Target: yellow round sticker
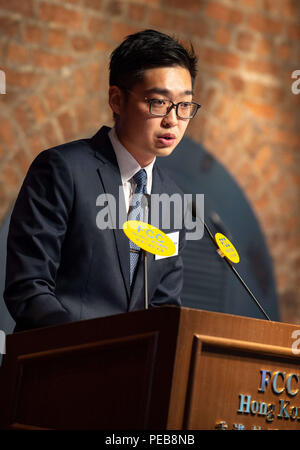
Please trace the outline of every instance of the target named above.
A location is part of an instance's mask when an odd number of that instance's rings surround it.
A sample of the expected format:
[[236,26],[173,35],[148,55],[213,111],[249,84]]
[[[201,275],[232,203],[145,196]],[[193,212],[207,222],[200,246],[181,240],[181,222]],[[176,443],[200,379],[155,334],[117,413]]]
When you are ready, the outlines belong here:
[[175,245],[171,239],[163,232],[157,228],[147,223],[139,221],[130,220],[123,224],[123,230],[127,237],[142,249],[154,254],[164,256],[172,256],[176,251]]
[[228,239],[227,237],[220,233],[216,233],[215,235],[215,239],[218,246],[224,256],[232,262],[237,264],[240,260],[239,255],[237,251],[233,245]]

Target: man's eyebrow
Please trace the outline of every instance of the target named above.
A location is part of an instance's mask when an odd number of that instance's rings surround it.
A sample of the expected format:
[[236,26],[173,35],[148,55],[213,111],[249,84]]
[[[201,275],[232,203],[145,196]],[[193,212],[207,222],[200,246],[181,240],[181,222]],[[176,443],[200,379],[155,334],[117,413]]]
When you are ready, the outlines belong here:
[[[146,89],[146,94],[150,95],[151,94],[158,94],[167,96],[171,94],[171,91],[167,89],[155,87],[154,87],[147,90]],[[193,91],[191,90],[186,90],[182,92],[178,95],[193,95]]]

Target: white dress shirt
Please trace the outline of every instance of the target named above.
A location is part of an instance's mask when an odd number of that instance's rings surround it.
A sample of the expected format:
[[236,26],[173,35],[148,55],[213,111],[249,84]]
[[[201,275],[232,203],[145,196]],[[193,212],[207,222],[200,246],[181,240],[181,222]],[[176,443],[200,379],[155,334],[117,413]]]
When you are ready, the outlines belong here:
[[[114,126],[108,134],[116,155],[117,160],[120,171],[124,194],[127,213],[128,213],[131,202],[132,196],[134,193],[136,186],[136,184],[132,178],[141,168],[139,164],[135,159],[126,149],[121,143],[118,138]],[[147,174],[147,193],[151,195],[152,183],[152,171],[154,163],[156,158],[148,165],[144,167]]]

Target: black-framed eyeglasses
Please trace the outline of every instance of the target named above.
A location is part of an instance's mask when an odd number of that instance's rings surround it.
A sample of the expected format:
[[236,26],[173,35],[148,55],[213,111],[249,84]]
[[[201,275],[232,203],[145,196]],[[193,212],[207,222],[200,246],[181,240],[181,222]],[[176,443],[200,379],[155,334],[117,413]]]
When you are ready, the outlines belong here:
[[[170,100],[164,99],[158,99],[154,98],[150,99],[146,97],[144,99],[149,105],[149,113],[154,116],[160,117],[164,117],[168,115],[173,108],[175,108],[177,117],[183,119],[189,119],[193,118],[201,107],[201,105],[195,102],[181,102],[175,103]],[[124,90],[138,97],[136,93],[126,88],[121,88]]]
[[189,102],[183,101],[176,104],[170,100],[164,99],[156,99],[154,98],[150,99],[145,96],[145,100],[149,105],[149,111],[151,115],[160,117],[164,117],[168,115],[173,108],[175,108],[177,117],[183,119],[192,119],[196,114],[201,105],[195,102]]

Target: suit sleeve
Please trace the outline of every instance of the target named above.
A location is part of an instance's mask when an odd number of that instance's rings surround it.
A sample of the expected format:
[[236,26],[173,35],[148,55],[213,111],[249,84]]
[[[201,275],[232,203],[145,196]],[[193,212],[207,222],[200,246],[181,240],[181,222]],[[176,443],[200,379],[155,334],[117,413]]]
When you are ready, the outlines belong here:
[[51,149],[40,153],[31,166],[23,183],[12,213],[8,236],[7,249],[6,281],[4,295],[4,299],[10,313],[17,324],[17,329],[25,329],[51,325],[71,321],[70,315],[55,295],[55,283],[56,275],[60,262],[61,248],[65,235],[73,200],[73,183],[71,174],[59,150]]

